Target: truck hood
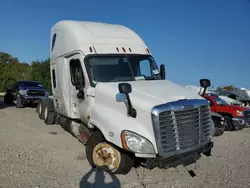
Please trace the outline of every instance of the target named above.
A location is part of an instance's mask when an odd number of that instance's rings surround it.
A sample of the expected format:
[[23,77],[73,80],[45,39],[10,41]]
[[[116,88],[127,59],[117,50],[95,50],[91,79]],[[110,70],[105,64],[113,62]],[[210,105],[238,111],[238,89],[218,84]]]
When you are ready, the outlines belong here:
[[23,86],[19,88],[21,89],[19,90],[36,90],[43,91],[47,91],[45,88],[41,87],[27,87]]
[[[153,81],[132,81],[127,83],[131,84],[132,88],[132,93],[130,93],[131,102],[133,106],[141,108],[146,111],[151,112],[151,110],[154,106],[174,101],[182,99],[204,99],[195,92],[184,87],[167,80],[155,80]],[[110,97],[115,97],[118,102],[124,100],[124,95],[120,94],[118,88],[119,83],[98,83],[96,87],[96,92],[101,92],[106,95],[110,95]]]

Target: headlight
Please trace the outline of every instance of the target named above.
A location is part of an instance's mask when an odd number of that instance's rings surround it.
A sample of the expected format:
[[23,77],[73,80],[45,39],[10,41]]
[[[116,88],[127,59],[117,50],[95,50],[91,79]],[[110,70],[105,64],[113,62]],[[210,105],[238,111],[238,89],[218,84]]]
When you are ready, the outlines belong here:
[[225,119],[222,117],[220,123],[223,124],[224,124]]
[[48,96],[49,94],[49,92],[47,91],[45,91],[45,95]]
[[236,115],[239,116],[243,116],[243,111],[237,110],[236,111]]
[[24,95],[26,94],[26,90],[19,90],[19,94]]
[[121,136],[123,148],[131,151],[137,153],[152,154],[156,153],[155,152],[154,148],[150,141],[143,137],[135,133],[128,131],[123,131]]

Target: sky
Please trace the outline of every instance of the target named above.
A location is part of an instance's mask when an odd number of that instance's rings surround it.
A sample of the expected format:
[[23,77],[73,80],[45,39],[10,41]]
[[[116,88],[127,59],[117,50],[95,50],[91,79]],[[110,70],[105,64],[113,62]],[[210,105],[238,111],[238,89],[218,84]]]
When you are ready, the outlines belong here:
[[57,1],[53,0],[44,0],[40,1],[28,0],[0,0],[0,51],[9,53],[13,56],[18,57],[19,61],[30,63],[34,60],[49,58],[50,29],[57,22],[61,20],[72,20],[93,21],[111,23],[124,25],[130,28],[140,35],[150,49],[158,65],[165,64],[166,68],[166,79],[170,80],[182,85],[199,85],[199,79],[204,78],[209,78],[214,87],[226,85],[234,85],[238,87],[250,88],[250,0],[156,0],[152,1],[146,0],[134,0],[118,1],[110,0],[106,1],[98,0],[72,0],[68,1],[64,0]]

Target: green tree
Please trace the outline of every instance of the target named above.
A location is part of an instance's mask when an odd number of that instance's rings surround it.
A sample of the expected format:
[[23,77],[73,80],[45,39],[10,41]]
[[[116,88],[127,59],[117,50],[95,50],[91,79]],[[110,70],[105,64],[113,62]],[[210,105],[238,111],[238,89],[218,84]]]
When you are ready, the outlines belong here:
[[29,74],[30,76],[29,69],[29,64],[25,63],[20,63],[17,58],[9,54],[4,52],[0,52],[0,91],[5,91],[8,86],[10,86],[16,81],[20,79],[29,79]]
[[219,90],[233,90],[237,88],[238,87],[236,87],[232,85],[228,85],[224,86],[219,86],[215,89],[218,91]]
[[31,80],[38,81],[40,81],[44,87],[48,89],[51,94],[51,86],[50,69],[50,60],[49,58],[41,61],[40,60],[34,61],[33,61],[31,65]]
[[4,52],[0,52],[0,91],[5,91],[8,87],[13,85],[16,81],[21,80],[26,80],[39,81],[51,92],[50,70],[50,61],[49,59],[33,61],[30,65],[26,63],[23,63],[19,62],[18,58],[14,57],[13,56],[9,54]]

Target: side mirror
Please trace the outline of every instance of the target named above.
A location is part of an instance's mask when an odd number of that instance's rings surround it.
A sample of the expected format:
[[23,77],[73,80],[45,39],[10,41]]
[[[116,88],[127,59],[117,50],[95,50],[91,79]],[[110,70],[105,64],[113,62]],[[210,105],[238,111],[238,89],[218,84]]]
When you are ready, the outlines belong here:
[[130,84],[128,83],[119,83],[118,88],[119,88],[119,92],[124,94],[128,94],[132,92],[132,88]]
[[209,79],[200,79],[200,86],[204,88],[210,87],[211,85],[211,83]]
[[209,79],[200,79],[200,85],[203,89],[204,87],[203,94],[202,92],[201,96],[204,96],[208,87],[210,87],[211,83]]
[[160,75],[163,81],[164,79],[165,81],[165,66],[166,65],[162,64],[160,66]]
[[129,94],[130,93],[132,92],[132,88],[130,84],[128,83],[119,83],[118,85],[119,91],[120,93],[125,94],[127,100],[128,106],[128,113],[131,117],[135,118],[137,116],[137,112],[136,111],[132,106]]
[[85,94],[83,90],[80,90],[77,94],[77,98],[84,100],[85,98]]

